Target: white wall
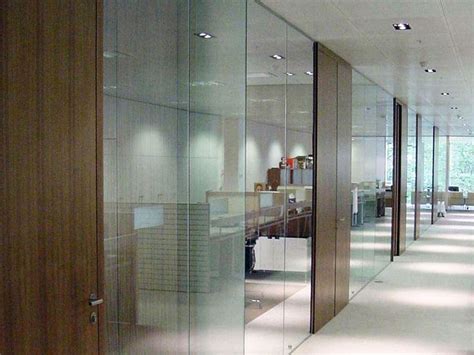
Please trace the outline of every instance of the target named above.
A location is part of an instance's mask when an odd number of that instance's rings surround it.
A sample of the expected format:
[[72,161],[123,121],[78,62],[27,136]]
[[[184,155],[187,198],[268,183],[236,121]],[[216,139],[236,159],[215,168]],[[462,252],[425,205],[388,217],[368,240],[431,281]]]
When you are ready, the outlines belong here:
[[385,137],[354,137],[352,143],[352,182],[357,183],[369,181],[379,180],[384,183],[385,179],[386,155],[385,146]]
[[247,125],[246,156],[246,191],[253,191],[255,182],[266,182],[268,168],[277,167],[282,157],[287,156],[292,157],[300,155],[306,155],[312,153],[312,133],[291,130],[287,130],[287,154],[285,154],[285,132],[284,128],[248,120]]

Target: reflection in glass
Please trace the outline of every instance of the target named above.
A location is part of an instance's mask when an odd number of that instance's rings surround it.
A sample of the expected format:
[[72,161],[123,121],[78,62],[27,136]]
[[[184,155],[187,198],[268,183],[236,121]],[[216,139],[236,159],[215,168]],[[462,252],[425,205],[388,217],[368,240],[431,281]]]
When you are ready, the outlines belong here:
[[474,174],[472,160],[471,158],[474,154],[474,137],[460,137],[448,137],[449,165],[449,171],[447,201],[448,199],[447,206],[449,210],[474,209]]
[[313,69],[311,41],[253,1],[248,1],[247,61],[247,129],[246,152],[246,222],[245,343],[246,353],[280,354],[289,352],[309,335],[310,316],[311,225],[312,213],[312,178],[313,174],[312,145],[312,85],[313,77],[304,73]]
[[352,102],[353,106],[352,131],[352,206],[350,289],[350,296],[354,295],[390,262],[391,234],[391,222],[392,194],[391,189],[393,174],[393,98],[376,85],[353,70]]
[[434,181],[434,214],[435,220],[441,217],[445,216],[446,207],[447,203],[447,171],[446,167],[447,161],[447,136],[443,134],[438,131],[437,135],[435,137],[435,149],[434,153],[436,157],[436,162],[434,166],[436,174],[435,173],[436,177]]
[[422,119],[421,136],[421,144],[420,148],[421,152],[421,160],[419,164],[419,170],[421,173],[421,179],[422,187],[420,193],[420,232],[422,236],[431,225],[432,217],[432,210],[433,206],[432,202],[433,184],[433,125],[427,119]]
[[416,146],[417,142],[416,137],[416,112],[408,108],[407,126],[408,135],[407,146],[407,171],[406,175],[407,179],[406,184],[406,210],[407,208],[406,217],[406,248],[414,241],[415,235],[415,216],[416,194]]
[[[104,6],[104,98],[105,114],[104,141],[105,233],[104,238],[106,266],[108,353],[131,354],[171,354],[182,353],[221,354],[229,351],[243,353],[244,311],[244,267],[243,262],[244,220],[245,57],[246,3],[226,1],[154,1],[126,2],[106,0]],[[203,30],[213,34],[210,40],[195,35]]]

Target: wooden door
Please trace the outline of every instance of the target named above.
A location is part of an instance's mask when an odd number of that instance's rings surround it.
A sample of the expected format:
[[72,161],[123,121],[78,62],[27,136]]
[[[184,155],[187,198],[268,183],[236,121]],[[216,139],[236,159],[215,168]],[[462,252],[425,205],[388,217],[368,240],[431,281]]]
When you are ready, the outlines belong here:
[[98,22],[100,6],[93,0],[5,0],[1,6],[1,64],[0,169],[0,354],[93,354],[99,352],[99,321],[91,324],[89,316],[100,307],[90,307],[87,300],[92,292],[101,296],[100,282],[101,258],[101,178],[100,167],[101,148],[100,89],[100,60]]
[[349,297],[350,258],[351,206],[351,164],[352,134],[352,70],[349,65],[323,46],[315,44],[314,48],[316,80],[314,89],[315,125],[314,139],[315,149],[315,206],[314,211],[315,241],[313,249],[313,266],[312,333],[319,330],[347,305]]
[[336,228],[337,208],[336,204],[337,188],[336,184],[337,178],[337,161],[336,157],[337,147],[337,61],[327,54],[318,49],[318,45],[316,43],[314,54],[317,58],[317,68],[316,113],[317,113],[315,135],[316,142],[315,159],[316,172],[315,181],[315,211],[314,221],[315,236],[313,264],[314,273],[313,290],[314,288],[313,300],[314,318],[312,331],[317,331],[334,317],[335,311],[336,240]]
[[352,69],[348,64],[338,63],[338,74],[337,131],[337,175],[336,179],[337,193],[336,199],[337,215],[336,244],[335,297],[335,314],[339,313],[349,302],[350,264],[351,209],[352,198],[351,191],[351,168],[352,146]]

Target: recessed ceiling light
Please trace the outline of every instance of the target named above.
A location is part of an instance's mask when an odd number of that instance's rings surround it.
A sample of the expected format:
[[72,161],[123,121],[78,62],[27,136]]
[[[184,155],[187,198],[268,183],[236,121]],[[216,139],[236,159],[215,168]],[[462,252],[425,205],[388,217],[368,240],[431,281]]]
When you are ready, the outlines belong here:
[[430,73],[436,73],[436,69],[432,68],[428,68],[430,69],[425,69],[425,72]]
[[215,37],[209,33],[205,32],[199,32],[201,33],[196,33],[195,35],[201,38],[206,39],[210,39]]
[[309,76],[313,76],[313,72],[311,71],[306,71],[305,74]]
[[456,110],[459,108],[454,106],[450,108],[452,109],[450,110]]
[[464,117],[459,115],[458,118],[458,119],[462,120],[463,118]]
[[393,24],[394,29],[397,30],[411,30],[411,26],[407,23],[396,23],[398,24]]
[[293,76],[296,74],[289,72],[284,73],[288,76]]
[[273,54],[275,55],[271,55],[270,57],[276,60],[281,60],[285,58],[283,56],[278,54]]
[[445,96],[449,96],[450,94],[447,92],[442,92],[441,95]]

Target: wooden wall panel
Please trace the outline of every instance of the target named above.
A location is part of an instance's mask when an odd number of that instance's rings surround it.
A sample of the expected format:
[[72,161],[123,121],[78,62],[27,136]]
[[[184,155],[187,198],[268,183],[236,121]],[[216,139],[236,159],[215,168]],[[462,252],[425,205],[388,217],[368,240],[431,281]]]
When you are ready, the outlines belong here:
[[350,256],[351,211],[351,166],[352,144],[352,69],[348,64],[338,63],[338,97],[337,132],[337,221],[336,248],[336,268],[335,301],[335,314],[339,313],[349,302]]
[[314,275],[315,279],[314,294],[314,330],[316,331],[334,317],[335,289],[335,254],[336,242],[335,238],[336,222],[336,175],[337,167],[336,162],[337,142],[336,138],[337,128],[337,61],[324,53],[318,50],[317,83],[317,100],[316,139],[316,179],[315,242]]
[[14,0],[2,2],[1,16],[2,38],[2,75],[1,90],[2,104],[0,153],[1,187],[0,191],[1,209],[0,278],[1,306],[0,353],[31,354],[98,353],[98,325],[88,322],[92,310],[88,303],[89,293],[98,293],[98,258],[102,244],[98,242],[98,223],[101,219],[100,205],[96,204],[101,172],[96,168],[100,145],[97,141],[97,126],[101,126],[97,103],[97,80],[100,69],[97,64],[97,21],[98,7],[96,1],[53,0],[41,1]]

